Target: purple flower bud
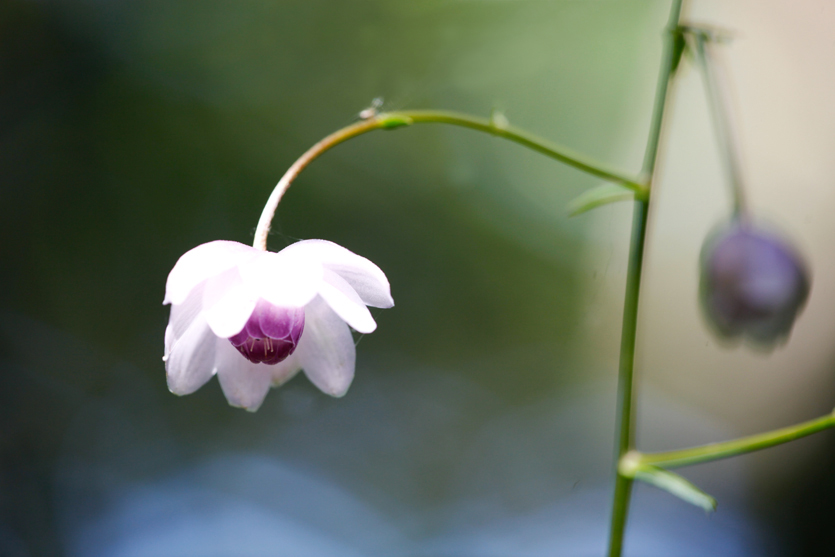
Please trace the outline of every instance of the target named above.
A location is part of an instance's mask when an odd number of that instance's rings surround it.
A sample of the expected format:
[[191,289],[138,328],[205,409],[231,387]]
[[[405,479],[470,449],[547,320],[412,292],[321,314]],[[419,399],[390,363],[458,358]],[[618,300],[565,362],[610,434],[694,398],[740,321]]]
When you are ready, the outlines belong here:
[[747,223],[734,222],[730,227],[725,227],[710,236],[703,247],[701,262],[701,302],[707,318],[721,336],[728,337],[743,336],[763,345],[769,345],[787,338],[798,314],[805,304],[810,287],[809,274],[801,257],[787,242],[772,234],[755,228]]
[[295,351],[304,328],[304,308],[279,308],[260,298],[242,331],[228,339],[245,358],[254,363],[276,364],[284,360]]

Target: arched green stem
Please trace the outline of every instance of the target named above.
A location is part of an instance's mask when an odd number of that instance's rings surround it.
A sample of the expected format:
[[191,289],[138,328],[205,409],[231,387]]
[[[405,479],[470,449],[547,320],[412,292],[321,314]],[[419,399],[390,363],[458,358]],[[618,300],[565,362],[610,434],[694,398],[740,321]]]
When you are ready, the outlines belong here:
[[304,168],[320,155],[346,140],[377,129],[390,129],[422,123],[438,123],[460,126],[488,133],[514,142],[590,174],[612,182],[618,183],[635,192],[635,199],[646,199],[647,186],[634,177],[609,168],[589,158],[496,119],[487,119],[449,111],[414,110],[410,111],[380,113],[336,131],[319,141],[294,162],[281,178],[271,194],[263,210],[256,229],[253,245],[256,249],[266,250],[270,226],[281,197]]
[[377,118],[361,121],[341,129],[325,137],[310,148],[292,164],[281,178],[271,193],[263,210],[254,234],[253,248],[267,251],[267,241],[272,220],[281,198],[301,171],[321,154],[337,145],[354,137],[382,127]]

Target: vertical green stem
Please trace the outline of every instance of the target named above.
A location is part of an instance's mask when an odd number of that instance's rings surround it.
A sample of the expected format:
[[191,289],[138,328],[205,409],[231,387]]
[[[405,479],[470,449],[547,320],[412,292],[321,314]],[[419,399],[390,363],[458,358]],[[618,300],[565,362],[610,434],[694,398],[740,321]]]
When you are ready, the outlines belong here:
[[[624,306],[618,381],[618,429],[616,441],[615,482],[609,544],[609,557],[621,557],[623,541],[633,480],[618,473],[618,462],[633,446],[633,377],[639,297],[650,195],[646,200],[635,200]],[[660,70],[648,139],[642,170],[648,184],[652,184],[658,153],[669,83],[676,63],[674,46],[683,0],[673,0],[665,40],[663,60]]]
[[633,216],[633,221],[623,318],[618,384],[618,429],[616,443],[615,468],[615,485],[609,548],[609,557],[617,557],[621,555],[633,479],[622,475],[618,471],[618,464],[623,456],[633,447],[633,376],[638,304],[648,209],[648,201],[636,201]]

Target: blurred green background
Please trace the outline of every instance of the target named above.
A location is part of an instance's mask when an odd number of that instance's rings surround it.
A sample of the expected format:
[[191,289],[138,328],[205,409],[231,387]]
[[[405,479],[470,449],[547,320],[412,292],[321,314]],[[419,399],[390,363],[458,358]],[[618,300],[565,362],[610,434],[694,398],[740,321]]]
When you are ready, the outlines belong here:
[[[566,204],[598,180],[500,140],[465,130],[430,125],[369,134],[330,151],[301,175],[280,206],[269,245],[275,250],[304,237],[330,239],[378,263],[391,281],[396,307],[375,312],[379,330],[358,340],[357,378],[344,400],[323,396],[301,375],[269,396],[256,415],[228,407],[216,381],[181,399],[167,392],[161,355],[168,309],[161,304],[166,276],[181,253],[219,238],[250,243],[263,204],[282,172],[316,140],[351,121],[378,96],[386,109],[443,108],[485,115],[500,108],[513,123],[632,172],[640,166],[668,5],[662,1],[305,1],[272,2],[0,2],[0,297],[0,555],[601,555],[605,544],[614,420],[614,386],[630,205],[625,203],[569,220]],[[832,205],[830,162],[821,160],[834,143],[831,110],[787,87],[758,88],[785,79],[825,100],[835,89],[823,68],[833,55],[820,47],[834,12],[821,2],[787,20],[776,2],[729,7],[694,1],[695,16],[742,29],[749,41],[735,51],[742,124],[756,122],[748,142],[755,208],[791,232],[816,269],[812,298],[788,345],[769,355],[717,344],[703,327],[696,303],[696,261],[706,231],[726,216],[728,205],[697,75],[687,72],[679,84],[651,235],[639,350],[641,381],[639,441],[647,449],[669,448],[750,433],[817,416],[834,406],[829,237]],[[822,529],[833,517],[833,437],[826,433],[791,447],[684,471],[721,501],[712,518],[650,488],[638,487],[626,543],[629,555],[831,555],[835,537]],[[815,137],[815,149],[792,151],[794,136]],[[793,117],[764,118],[782,108]],[[770,183],[790,177],[793,188]]]

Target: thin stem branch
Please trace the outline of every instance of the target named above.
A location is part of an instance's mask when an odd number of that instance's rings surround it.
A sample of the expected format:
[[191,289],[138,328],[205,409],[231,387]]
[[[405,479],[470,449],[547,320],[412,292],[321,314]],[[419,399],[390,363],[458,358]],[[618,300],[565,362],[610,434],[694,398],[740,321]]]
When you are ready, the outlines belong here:
[[[649,206],[649,196],[643,200],[636,199],[634,211],[624,306],[618,379],[618,427],[616,443],[615,480],[609,543],[609,557],[621,556],[633,479],[619,473],[618,464],[623,456],[633,448],[633,404],[634,366],[639,298]],[[682,0],[673,0],[665,38],[663,59],[661,65],[642,171],[650,188],[656,167],[669,85],[676,62],[674,58],[674,42],[681,14]]]
[[422,123],[438,123],[460,126],[488,133],[514,142],[587,173],[612,182],[618,183],[635,192],[636,199],[646,199],[647,186],[634,177],[609,168],[602,164],[578,153],[503,122],[449,111],[414,110],[408,111],[381,113],[338,130],[319,141],[294,162],[277,184],[264,207],[255,232],[253,246],[266,251],[268,233],[277,207],[283,195],[303,169],[324,152],[349,139],[377,129],[388,129]]
[[724,442],[714,443],[680,450],[652,453],[641,453],[637,460],[641,464],[650,464],[667,468],[679,467],[722,459],[771,447],[801,438],[835,426],[835,412],[816,419],[791,426]]
[[512,141],[592,175],[613,182],[618,183],[640,194],[645,192],[646,186],[633,177],[610,168],[601,163],[572,150],[530,133],[514,126],[498,123],[494,120],[476,117],[454,112],[442,111],[410,111],[397,114],[407,117],[414,123],[443,123],[465,127],[488,133]]
[[714,41],[706,30],[690,27],[687,34],[695,44],[694,49],[702,74],[707,97],[718,143],[733,197],[735,215],[739,216],[743,215],[746,207],[742,174],[737,147],[737,142],[728,108],[728,95],[724,93],[717,72],[715,56],[711,52]]

